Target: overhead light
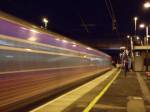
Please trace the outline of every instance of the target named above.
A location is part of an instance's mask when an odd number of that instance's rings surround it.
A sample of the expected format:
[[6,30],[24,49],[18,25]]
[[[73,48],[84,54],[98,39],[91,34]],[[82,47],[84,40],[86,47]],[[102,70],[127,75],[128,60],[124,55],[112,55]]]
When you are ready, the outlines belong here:
[[127,38],[130,38],[129,34],[128,36],[127,34]]
[[46,23],[48,23],[48,19],[47,18],[43,18],[43,22]]
[[43,18],[44,26],[46,28],[47,28],[48,22],[49,22],[47,18]]
[[148,1],[144,3],[144,8],[146,9],[150,8],[150,2]]
[[138,19],[138,17],[134,17],[134,20],[137,21]]
[[140,24],[139,26],[140,28],[144,28],[145,26],[145,24]]

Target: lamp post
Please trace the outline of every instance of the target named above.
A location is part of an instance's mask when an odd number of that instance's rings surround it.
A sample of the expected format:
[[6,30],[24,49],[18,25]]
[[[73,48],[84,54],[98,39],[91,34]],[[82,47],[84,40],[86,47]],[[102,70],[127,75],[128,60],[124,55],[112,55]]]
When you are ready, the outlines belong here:
[[137,24],[138,17],[134,17],[134,23],[135,29],[134,27],[135,31],[135,36],[136,36]]
[[[148,25],[146,26],[144,24],[140,24],[140,28],[146,28],[146,46],[147,46],[147,50],[146,50],[146,53],[147,55],[146,56],[148,58],[148,41],[150,40],[148,38],[149,38],[149,34],[148,33],[149,28]],[[147,62],[147,64],[146,64],[146,71],[148,71],[148,62]],[[146,60],[146,61],[148,61]]]
[[47,29],[48,19],[47,18],[43,18],[44,25],[45,29]]
[[149,31],[149,26],[147,24],[145,27],[145,24],[140,24],[140,26],[138,27],[142,28],[146,28],[146,45],[148,45],[149,37],[150,37],[148,33]]

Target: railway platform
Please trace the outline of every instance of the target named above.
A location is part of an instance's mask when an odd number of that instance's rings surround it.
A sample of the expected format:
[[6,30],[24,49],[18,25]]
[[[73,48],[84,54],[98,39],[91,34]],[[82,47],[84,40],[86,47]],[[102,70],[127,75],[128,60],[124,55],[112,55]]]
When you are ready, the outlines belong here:
[[110,71],[78,88],[57,98],[52,101],[48,102],[41,106],[37,108],[30,111],[31,112],[149,112],[150,108],[149,95],[150,97],[149,90],[149,89],[147,85],[149,84],[149,80],[146,79],[143,73],[135,72],[128,72],[126,78],[123,71],[119,69],[114,69]]

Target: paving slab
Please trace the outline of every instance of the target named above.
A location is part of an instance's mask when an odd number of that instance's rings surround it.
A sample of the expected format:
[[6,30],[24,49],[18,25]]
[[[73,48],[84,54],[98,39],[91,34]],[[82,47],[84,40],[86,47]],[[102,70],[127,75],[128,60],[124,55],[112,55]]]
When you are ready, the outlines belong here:
[[[110,87],[103,97],[99,100],[92,110],[91,112],[127,112],[127,110],[128,106],[127,106],[129,103],[129,99],[132,97],[138,97],[142,99],[143,97],[138,80],[137,81],[136,73],[134,72],[128,72],[126,77],[125,77],[123,72],[122,72]],[[102,105],[100,106],[97,105]]]

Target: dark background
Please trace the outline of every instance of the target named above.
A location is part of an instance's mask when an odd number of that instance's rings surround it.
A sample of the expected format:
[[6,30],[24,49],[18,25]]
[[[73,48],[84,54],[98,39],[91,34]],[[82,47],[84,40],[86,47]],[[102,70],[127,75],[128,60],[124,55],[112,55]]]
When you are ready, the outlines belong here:
[[[112,55],[113,56],[117,56],[120,46],[123,46],[129,44],[127,39],[126,36],[128,34],[133,34],[134,32],[134,22],[133,18],[134,16],[138,16],[139,18],[138,23],[139,23],[143,21],[146,23],[150,23],[150,11],[148,10],[143,9],[143,6],[144,0],[109,0],[111,1],[114,12],[115,17],[117,22],[116,23],[117,30],[112,31],[112,20],[108,12],[108,10],[106,6],[105,0],[0,0],[0,10],[35,24],[39,26],[43,26],[42,19],[43,17],[47,17],[49,20],[48,29],[66,36],[75,40],[77,40],[84,44],[91,46],[91,47],[99,49]],[[144,33],[143,29],[142,31],[138,29],[137,33],[142,36]],[[87,27],[87,30],[84,26],[85,23]]]

